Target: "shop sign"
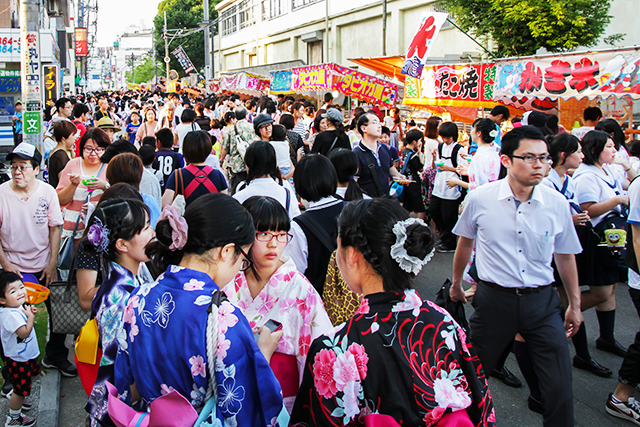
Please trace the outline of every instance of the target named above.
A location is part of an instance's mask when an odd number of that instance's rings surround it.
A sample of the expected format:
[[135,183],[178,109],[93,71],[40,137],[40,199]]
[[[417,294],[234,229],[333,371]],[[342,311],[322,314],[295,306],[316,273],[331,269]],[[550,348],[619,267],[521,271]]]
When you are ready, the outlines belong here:
[[75,55],[78,57],[87,56],[87,28],[75,28]]
[[397,86],[390,82],[347,68],[336,65],[334,68],[337,78],[335,78],[334,88],[344,94],[360,100],[369,103],[384,107],[394,107],[397,94]]
[[332,90],[332,78],[333,64],[320,64],[306,67],[294,68],[292,71],[292,86],[293,91],[298,92],[325,90]]
[[44,66],[44,83],[45,105],[51,104],[55,102],[58,98],[58,77],[57,66]]

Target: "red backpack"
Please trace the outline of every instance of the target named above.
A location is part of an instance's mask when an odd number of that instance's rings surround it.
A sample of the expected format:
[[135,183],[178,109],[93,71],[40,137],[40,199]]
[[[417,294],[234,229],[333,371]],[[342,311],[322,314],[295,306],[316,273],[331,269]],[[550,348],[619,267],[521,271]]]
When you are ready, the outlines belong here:
[[[180,184],[175,186],[181,190],[177,194],[182,194],[185,198],[185,200],[189,198],[192,193],[201,185],[205,186],[210,193],[217,193],[218,189],[209,178],[209,174],[214,170],[211,166],[205,165],[202,169],[197,166],[189,164],[184,168],[177,169],[177,172]],[[184,169],[190,172],[194,175],[194,179],[188,184],[186,188],[184,186],[184,180],[182,174],[182,169]]]

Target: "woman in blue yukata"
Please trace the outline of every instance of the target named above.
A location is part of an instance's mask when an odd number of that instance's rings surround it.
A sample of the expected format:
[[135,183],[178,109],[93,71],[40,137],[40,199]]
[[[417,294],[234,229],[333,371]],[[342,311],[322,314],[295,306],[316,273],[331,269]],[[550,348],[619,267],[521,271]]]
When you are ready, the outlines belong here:
[[[240,311],[225,299],[219,289],[233,280],[239,270],[247,270],[251,265],[247,255],[255,238],[253,219],[246,209],[230,196],[217,193],[202,196],[188,206],[183,218],[172,206],[166,206],[156,227],[157,239],[146,251],[153,259],[157,271],[165,271],[155,282],[143,285],[132,294],[124,314],[126,339],[120,346],[116,364],[115,386],[122,400],[130,404],[138,401],[139,409],[145,410],[155,399],[177,390],[199,412],[211,406],[213,384],[217,393],[217,403],[211,411],[207,425],[220,426],[225,425],[250,427],[278,425],[277,418],[283,407],[281,388],[269,365],[269,360],[277,348],[282,331],[271,333],[268,328],[262,326],[257,344],[249,323]],[[217,309],[217,350],[207,349],[215,340],[207,331],[208,311],[212,303],[212,296]],[[210,375],[212,363],[216,364],[214,378]],[[215,354],[215,362],[209,359],[207,354]]]
[[114,365],[120,342],[124,342],[123,315],[131,292],[140,285],[135,277],[141,263],[149,260],[145,253],[145,248],[155,236],[154,230],[150,225],[149,210],[143,202],[138,200],[117,198],[103,202],[97,207],[89,221],[87,233],[81,244],[88,253],[100,255],[103,259],[102,265],[107,267],[106,278],[102,283],[92,301],[92,317],[96,318],[100,335],[100,347],[103,353],[96,381],[88,402],[85,408],[90,415],[92,426],[103,425],[110,426],[114,425],[107,413],[107,393],[105,385],[106,381],[114,382]]

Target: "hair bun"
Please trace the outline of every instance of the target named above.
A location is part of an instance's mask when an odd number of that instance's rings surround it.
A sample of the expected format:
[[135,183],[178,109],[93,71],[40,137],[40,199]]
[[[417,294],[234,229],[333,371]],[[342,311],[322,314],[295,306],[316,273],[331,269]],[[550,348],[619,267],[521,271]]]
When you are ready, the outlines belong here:
[[430,228],[426,225],[415,223],[408,227],[407,232],[407,239],[404,245],[408,255],[423,259],[430,253],[431,253],[435,245],[435,237]]
[[172,229],[170,225],[168,220],[164,219],[157,222],[156,227],[156,237],[157,241],[168,247],[172,244],[173,240],[172,239]]

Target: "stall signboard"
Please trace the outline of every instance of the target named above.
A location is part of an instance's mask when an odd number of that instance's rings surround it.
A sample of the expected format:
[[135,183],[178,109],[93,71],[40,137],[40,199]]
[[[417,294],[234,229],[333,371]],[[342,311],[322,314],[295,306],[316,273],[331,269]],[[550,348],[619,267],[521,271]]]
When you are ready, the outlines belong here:
[[44,66],[44,85],[45,105],[52,105],[58,98],[58,70],[57,66]]
[[258,93],[263,94],[269,91],[271,81],[269,77],[243,72],[237,72],[239,73],[227,74],[223,74],[220,79],[220,91],[229,91],[237,93],[257,95]]
[[182,46],[180,46],[171,52],[177,59],[186,74],[190,73],[190,72],[195,70],[194,66],[190,59],[184,50]]
[[348,96],[358,99],[362,101],[380,106],[389,108],[395,105],[397,94],[397,85],[392,83],[357,71],[352,69],[335,65],[334,68],[334,89]]
[[606,99],[610,97],[640,99],[640,51],[632,48],[605,52],[566,54],[553,56],[520,58],[512,60],[497,61],[496,79],[494,89],[494,99],[499,101],[513,98],[564,99],[562,100],[602,97]]
[[319,64],[305,67],[294,68],[292,71],[292,84],[291,86],[294,92],[325,91],[332,90],[333,82],[333,69],[335,64]]
[[87,56],[87,28],[75,28],[75,56],[78,57]]
[[271,75],[272,79],[270,87],[270,92],[275,93],[286,93],[291,92],[292,78],[292,71],[288,71],[272,72]]
[[21,92],[21,85],[20,70],[0,70],[0,93],[17,93]]
[[407,76],[405,82],[404,99],[403,104],[407,105],[424,106],[434,105],[443,106],[468,107],[491,107],[495,105],[493,98],[493,91],[496,68],[494,64],[455,64],[453,65],[441,65],[425,67],[421,79]]

